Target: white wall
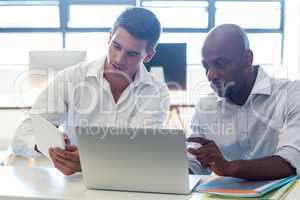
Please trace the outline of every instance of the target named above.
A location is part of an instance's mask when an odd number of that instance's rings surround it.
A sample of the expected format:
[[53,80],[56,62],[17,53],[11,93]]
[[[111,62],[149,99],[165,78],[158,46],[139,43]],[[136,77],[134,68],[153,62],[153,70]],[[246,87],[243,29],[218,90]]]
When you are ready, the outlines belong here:
[[288,78],[292,79],[292,80],[296,79],[300,79],[300,1],[298,0],[286,0],[285,19],[285,23],[284,32],[285,36],[284,43],[284,49],[283,66],[287,66],[288,72]]

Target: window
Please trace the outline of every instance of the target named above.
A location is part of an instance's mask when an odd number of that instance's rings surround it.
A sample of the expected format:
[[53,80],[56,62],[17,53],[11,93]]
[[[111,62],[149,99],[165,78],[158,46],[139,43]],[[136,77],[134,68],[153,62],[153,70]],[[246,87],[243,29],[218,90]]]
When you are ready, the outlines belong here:
[[105,32],[98,32],[94,33],[68,33],[66,36],[66,49],[71,50],[83,50],[88,52],[87,57],[88,60],[93,60],[98,59],[106,53],[108,40],[109,40],[109,33]]
[[208,11],[207,13],[208,2],[198,1],[144,1],[142,6],[151,10],[155,13],[160,20],[163,27],[166,28],[178,27],[179,28],[206,28],[208,25]]
[[[173,42],[178,41],[187,43],[187,50],[188,64],[194,64],[196,65],[201,63],[201,48],[203,40],[206,34],[213,26],[225,23],[234,23],[239,25],[245,29],[248,34],[252,50],[254,51],[254,64],[281,64],[282,60],[283,23],[283,11],[284,1],[268,0],[263,1],[255,0],[234,0],[186,1],[143,0],[141,5],[154,11],[160,19],[165,30],[160,41],[164,41]],[[196,36],[198,32],[198,37]]]
[[69,27],[110,27],[114,22],[117,16],[124,10],[129,6],[109,5],[71,5],[70,8],[70,20],[68,24]]
[[284,0],[67,0],[31,0],[27,1],[17,0],[2,0],[0,3],[0,28],[1,42],[0,51],[2,59],[0,64],[18,64],[27,62],[27,54],[29,50],[40,49],[83,49],[88,51],[88,58],[93,59],[98,57],[106,51],[106,46],[109,32],[116,17],[125,9],[132,6],[141,6],[150,9],[157,15],[161,22],[163,28],[163,32],[160,42],[187,42],[187,63],[190,65],[201,65],[201,48],[204,37],[211,28],[222,23],[235,23],[241,26],[245,29],[249,36],[251,48],[254,50],[254,62],[261,64],[281,64],[282,60],[283,38],[283,21]]
[[281,44],[282,38],[282,34],[278,33],[249,33],[248,35],[250,42],[250,48],[253,50],[254,54],[254,64],[261,64],[272,65],[272,64],[276,65],[281,63],[281,51],[282,42]]
[[47,5],[41,6],[43,5],[31,6],[19,6],[5,5],[5,6],[0,4],[0,27],[22,27],[26,28],[33,27],[59,27],[59,7],[56,5]]
[[280,2],[246,2],[248,1],[242,2],[228,2],[216,1],[216,25],[227,23],[231,23],[238,24],[244,28],[250,28],[271,29],[280,29],[281,6]]
[[60,33],[0,33],[0,48],[1,62],[0,64],[5,65],[22,65],[29,63],[28,56],[28,52],[32,50],[56,50],[61,49],[62,38]]

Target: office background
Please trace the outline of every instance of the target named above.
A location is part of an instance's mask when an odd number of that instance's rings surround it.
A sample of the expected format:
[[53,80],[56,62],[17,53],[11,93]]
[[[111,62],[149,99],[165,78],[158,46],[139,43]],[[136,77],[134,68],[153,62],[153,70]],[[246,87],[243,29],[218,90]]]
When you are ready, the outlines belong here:
[[[39,0],[23,1],[19,0],[0,0],[0,97],[3,99],[15,92],[15,83],[21,72],[28,69],[29,59],[29,51],[38,50],[82,50],[87,51],[87,60],[97,59],[105,53],[110,28],[115,19],[126,7],[139,6],[147,8],[156,13],[162,24],[163,30],[159,43],[186,43],[187,50],[186,55],[187,68],[186,79],[186,90],[190,92],[199,89],[199,83],[206,83],[204,71],[201,67],[201,45],[208,31],[216,25],[224,23],[236,23],[243,27],[248,34],[250,40],[251,48],[254,52],[254,64],[262,64],[272,76],[294,79],[298,79],[300,75],[300,66],[299,62],[300,52],[300,5],[299,0],[163,0]],[[26,109],[11,109],[5,108],[0,109],[0,117],[5,127],[0,135],[0,150],[6,149],[17,125],[24,116]],[[188,122],[192,108],[186,114],[182,113],[184,123]],[[208,87],[200,87],[202,95],[211,91]]]

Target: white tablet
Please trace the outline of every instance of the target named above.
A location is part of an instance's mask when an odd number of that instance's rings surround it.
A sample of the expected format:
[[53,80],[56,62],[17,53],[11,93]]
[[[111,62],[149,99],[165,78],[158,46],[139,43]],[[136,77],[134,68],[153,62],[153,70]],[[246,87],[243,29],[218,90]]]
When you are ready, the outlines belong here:
[[54,148],[58,147],[62,149],[65,149],[64,135],[59,129],[43,118],[38,115],[34,114],[35,115],[31,115],[32,122],[34,133],[35,133],[38,150],[46,156],[51,160],[49,153],[49,148]]

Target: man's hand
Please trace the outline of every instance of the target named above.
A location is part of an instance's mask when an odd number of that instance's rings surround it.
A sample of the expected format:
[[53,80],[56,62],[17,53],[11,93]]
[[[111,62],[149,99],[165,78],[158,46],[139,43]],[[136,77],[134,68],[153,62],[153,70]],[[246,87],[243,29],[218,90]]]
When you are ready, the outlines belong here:
[[65,175],[70,175],[75,173],[81,171],[81,166],[80,162],[78,149],[76,146],[72,145],[66,144],[66,148],[67,149],[63,150],[59,148],[51,148],[49,149],[49,153],[55,167],[59,170]]
[[231,174],[231,169],[230,162],[224,159],[224,158],[218,147],[215,143],[216,142],[200,137],[192,137],[187,139],[188,142],[192,142],[201,144],[202,145],[199,149],[188,148],[188,152],[195,156],[196,156],[197,160],[200,162],[203,167],[208,168],[216,174],[220,176],[230,176]]

